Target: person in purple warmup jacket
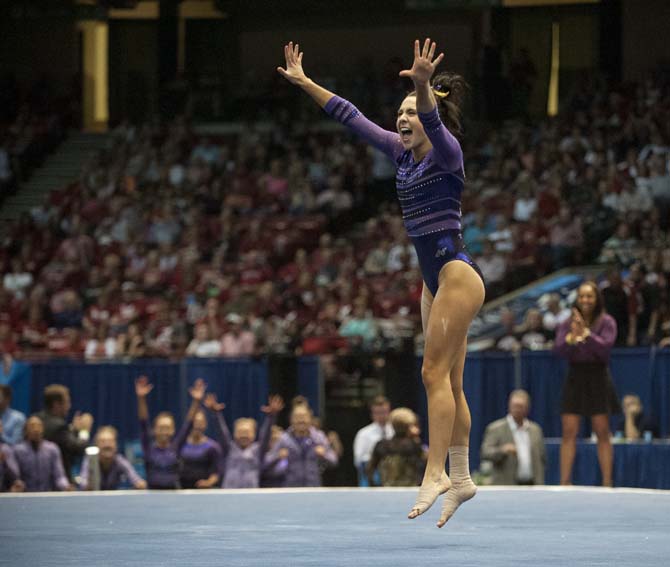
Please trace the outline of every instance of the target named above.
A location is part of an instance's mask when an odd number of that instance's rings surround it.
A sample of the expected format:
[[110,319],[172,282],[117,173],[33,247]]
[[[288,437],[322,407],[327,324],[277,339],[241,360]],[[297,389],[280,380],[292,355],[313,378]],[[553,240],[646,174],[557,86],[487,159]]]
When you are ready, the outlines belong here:
[[205,406],[216,415],[216,422],[219,428],[224,456],[224,473],[223,488],[258,488],[260,484],[260,477],[265,455],[267,451],[273,426],[277,415],[284,408],[284,402],[280,396],[270,396],[267,404],[260,409],[266,416],[259,433],[258,440],[256,442],[256,420],[249,418],[240,418],[235,421],[232,438],[222,413],[226,404],[218,402],[215,394],[208,394],[205,400]]
[[617,336],[617,325],[615,319],[605,312],[602,295],[596,283],[589,281],[580,285],[571,318],[563,322],[557,329],[554,351],[560,356],[568,360],[569,370],[563,388],[561,408],[562,438],[560,457],[561,485],[571,485],[572,470],[576,449],[576,440],[582,416],[590,418],[593,431],[597,438],[597,450],[603,486],[612,486],[613,451],[610,438],[609,416],[613,413],[620,413],[621,408],[609,370],[610,353]]
[[140,435],[145,464],[148,488],[153,489],[174,489],[179,488],[179,454],[192,427],[194,418],[205,395],[206,385],[202,379],[197,379],[189,390],[192,402],[183,425],[175,437],[175,418],[168,412],[160,412],[153,421],[153,443],[149,430],[149,413],[146,398],[153,388],[146,376],[140,376],[135,383],[135,387],[138,405],[138,416],[140,424]]
[[223,457],[221,445],[205,435],[208,423],[205,412],[200,408],[195,415],[192,430],[180,452],[180,480],[181,488],[212,488],[219,487],[223,474]]
[[282,460],[286,460],[286,469],[283,486],[288,487],[314,487],[321,486],[321,469],[327,467],[335,467],[338,463],[338,458],[323,431],[319,430],[312,425],[313,415],[311,410],[306,403],[295,404],[292,410],[290,420],[291,425],[282,435],[273,448],[266,462],[267,467]]
[[[395,132],[385,130],[368,120],[354,105],[322,87],[306,76],[302,66],[303,53],[291,41],[284,49],[286,68],[278,67],[277,71],[290,82],[298,86],[329,114],[392,160],[396,168],[396,188],[406,230],[416,250],[424,282],[421,309],[425,341],[422,375],[427,394],[430,442],[428,459],[419,493],[407,517],[413,519],[427,511],[441,494],[445,494],[438,526],[442,528],[460,505],[475,495],[476,487],[470,476],[469,461],[470,413],[462,385],[469,327],[484,302],[485,290],[482,274],[465,247],[461,229],[461,199],[465,181],[462,149],[456,136],[461,135],[460,104],[467,86],[463,78],[453,73],[443,73],[432,77],[444,54],[436,55],[436,44],[427,38],[422,47],[417,39],[414,44],[414,60],[411,68],[399,73],[413,82],[414,90],[406,96],[398,109]],[[449,476],[444,468],[449,455]]]

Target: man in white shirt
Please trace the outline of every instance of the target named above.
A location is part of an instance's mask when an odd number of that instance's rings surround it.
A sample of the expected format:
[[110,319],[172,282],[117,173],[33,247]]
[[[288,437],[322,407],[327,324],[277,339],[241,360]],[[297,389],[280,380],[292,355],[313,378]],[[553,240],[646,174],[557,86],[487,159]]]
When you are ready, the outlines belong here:
[[490,461],[492,466],[491,484],[506,485],[543,485],[545,480],[546,451],[542,429],[538,424],[527,419],[530,406],[530,397],[526,391],[519,389],[512,392],[509,397],[507,416],[488,425],[485,432],[481,450],[481,461]]
[[387,398],[381,395],[375,397],[370,404],[370,409],[372,422],[358,431],[355,437],[353,450],[354,454],[354,464],[357,470],[363,474],[361,478],[365,478],[365,466],[369,460],[375,447],[378,442],[384,439],[391,439],[394,435],[394,430],[390,421],[390,404]]

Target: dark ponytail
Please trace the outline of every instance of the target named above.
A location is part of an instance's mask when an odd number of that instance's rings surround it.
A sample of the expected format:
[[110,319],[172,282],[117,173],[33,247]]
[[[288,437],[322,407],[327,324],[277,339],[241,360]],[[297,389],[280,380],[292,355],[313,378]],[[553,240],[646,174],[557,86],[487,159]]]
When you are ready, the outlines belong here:
[[434,77],[431,85],[434,93],[440,118],[449,131],[458,138],[462,137],[461,113],[461,107],[463,103],[466,92],[469,88],[469,86],[463,77],[455,73],[447,72],[438,74]]

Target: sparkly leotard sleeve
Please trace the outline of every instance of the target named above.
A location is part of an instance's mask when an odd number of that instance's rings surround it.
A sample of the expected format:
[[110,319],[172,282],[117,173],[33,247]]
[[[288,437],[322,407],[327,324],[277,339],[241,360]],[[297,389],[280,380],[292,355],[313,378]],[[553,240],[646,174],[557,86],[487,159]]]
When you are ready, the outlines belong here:
[[419,118],[433,147],[420,161],[415,161],[411,150],[405,150],[397,133],[384,130],[363,116],[355,106],[340,97],[333,96],[324,108],[328,114],[352,130],[363,139],[387,155],[396,165],[396,188],[406,230],[417,252],[424,282],[434,296],[439,286],[439,274],[442,267],[450,261],[461,260],[472,266],[483,280],[481,272],[466,250],[461,233],[461,196],[464,184],[463,161],[462,151],[457,140],[442,123],[436,107],[430,113],[419,113]]

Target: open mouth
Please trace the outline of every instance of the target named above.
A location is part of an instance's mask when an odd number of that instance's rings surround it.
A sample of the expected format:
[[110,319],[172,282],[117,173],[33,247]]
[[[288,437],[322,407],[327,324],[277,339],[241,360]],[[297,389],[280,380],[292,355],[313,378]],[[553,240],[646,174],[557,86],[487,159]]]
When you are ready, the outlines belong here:
[[405,127],[401,127],[399,130],[400,135],[403,142],[408,142],[412,134],[412,130],[409,128]]

